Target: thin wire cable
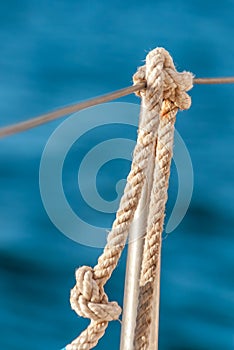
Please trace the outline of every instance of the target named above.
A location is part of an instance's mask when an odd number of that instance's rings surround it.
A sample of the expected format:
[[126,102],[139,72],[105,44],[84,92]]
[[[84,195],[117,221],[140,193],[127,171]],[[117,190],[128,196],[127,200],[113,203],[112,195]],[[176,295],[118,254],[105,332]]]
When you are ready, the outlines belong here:
[[54,111],[50,112],[28,120],[8,126],[0,129],[0,138],[7,136],[27,130],[32,128],[46,123],[75,112],[82,110],[86,108],[106,102],[111,101],[130,94],[138,90],[145,88],[145,84],[138,84],[136,87],[136,85],[125,88],[103,95],[75,104],[70,105],[65,107],[59,108]]
[[[128,87],[87,100],[79,103],[56,109],[56,110],[39,116],[31,119],[8,126],[0,128],[0,138],[1,138],[22,132],[35,127],[57,119],[92,106],[114,100],[141,90],[147,86],[143,83]],[[195,78],[193,81],[194,84],[223,84],[234,83],[234,77],[227,77],[225,78]]]
[[196,78],[193,80],[194,84],[210,84],[208,85],[215,84],[223,84],[234,83],[234,77],[224,77],[220,78]]

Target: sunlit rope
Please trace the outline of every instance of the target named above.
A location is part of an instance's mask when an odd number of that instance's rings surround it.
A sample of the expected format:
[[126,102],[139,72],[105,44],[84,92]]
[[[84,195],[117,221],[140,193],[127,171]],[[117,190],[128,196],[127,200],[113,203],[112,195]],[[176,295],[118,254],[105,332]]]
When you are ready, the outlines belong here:
[[[193,78],[190,73],[177,73],[172,61],[167,51],[163,49],[157,49],[150,52],[147,57],[146,66],[140,68],[134,80],[139,82],[132,86],[76,104],[61,108],[49,113],[9,126],[0,129],[0,138],[24,131],[86,108],[122,97],[139,91],[143,101],[137,142],[134,152],[131,170],[128,176],[126,185],[114,223],[108,237],[106,246],[95,267],[83,266],[76,271],[76,283],[71,292],[71,307],[81,316],[91,318],[90,325],[70,344],[66,346],[66,350],[87,350],[93,348],[105,332],[109,321],[118,319],[121,312],[119,305],[115,302],[110,302],[104,290],[104,285],[110,277],[118,262],[127,239],[128,232],[140,199],[143,186],[150,166],[149,162],[150,156],[156,152],[154,179],[149,208],[149,213],[146,230],[145,244],[140,283],[140,290],[134,344],[136,350],[145,350],[149,348],[149,333],[152,303],[153,287],[155,280],[162,235],[165,205],[167,198],[167,191],[173,143],[173,129],[177,110],[190,108],[190,100],[186,92],[195,84],[219,84],[234,83],[234,77],[220,78]],[[147,70],[147,60],[152,71]]]
[[104,286],[116,267],[126,242],[129,230],[142,194],[142,190],[152,166],[151,156],[156,152],[153,181],[151,192],[146,232],[145,245],[142,267],[142,275],[139,286],[143,289],[139,301],[139,328],[137,322],[135,344],[137,350],[148,350],[148,341],[147,336],[149,332],[153,287],[155,279],[155,270],[157,266],[157,253],[160,248],[160,239],[163,225],[171,158],[172,157],[173,135],[175,116],[178,109],[189,109],[191,102],[190,97],[185,93],[193,87],[193,74],[186,72],[178,73],[168,52],[162,48],[157,48],[148,54],[146,60],[146,66],[140,67],[134,77],[135,85],[145,85],[137,83],[146,81],[147,85],[138,91],[142,98],[141,111],[137,140],[130,172],[127,178],[127,183],[111,230],[107,238],[107,243],[102,254],[99,258],[97,265],[93,268],[86,266],[80,267],[76,272],[76,283],[71,292],[70,300],[72,309],[79,315],[91,319],[89,326],[74,340],[66,346],[66,350],[89,350],[96,346],[99,340],[104,334],[109,322],[118,319],[121,312],[119,305],[115,302],[110,302],[104,290]]
[[[51,112],[12,125],[0,128],[0,138],[2,138],[14,134],[22,132],[35,127],[49,122],[65,116],[72,113],[79,111],[92,106],[111,101],[119,98],[133,93],[142,89],[146,87],[144,82],[143,83],[128,87],[103,95],[94,98],[75,104],[70,105],[65,107],[59,108]],[[193,84],[223,84],[234,83],[234,77],[226,77],[222,78],[193,78]]]
[[[162,236],[168,185],[170,173],[170,168],[173,150],[174,131],[174,127],[177,111],[190,108],[191,103],[191,99],[187,92],[193,85],[193,75],[188,72],[177,73],[172,58],[166,50],[161,48],[157,48],[149,53],[146,58],[146,62],[145,66],[140,67],[134,77],[134,81],[138,82],[146,79],[147,84],[151,87],[140,93],[143,107],[148,102],[145,113],[149,113],[155,104],[158,103],[159,113],[154,117],[159,119],[155,156],[153,164],[154,170],[152,187],[150,189],[150,199],[148,211],[147,222],[145,229],[145,238],[141,268],[141,273],[139,283],[139,292],[136,321],[135,332],[133,341],[134,350],[157,349],[152,343],[152,338],[158,338],[158,324],[154,324],[154,328],[151,327],[151,323],[155,321],[155,317],[152,313],[153,302],[157,301],[159,306],[159,291],[156,295],[156,281],[160,279],[160,257]],[[153,337],[150,338],[150,330],[154,329]]]

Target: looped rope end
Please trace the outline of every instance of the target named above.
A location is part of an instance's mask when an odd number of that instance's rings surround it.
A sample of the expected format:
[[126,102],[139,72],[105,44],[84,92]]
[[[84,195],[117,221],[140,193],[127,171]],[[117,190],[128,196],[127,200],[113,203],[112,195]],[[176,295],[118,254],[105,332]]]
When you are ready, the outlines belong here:
[[191,105],[191,98],[186,92],[190,90],[193,86],[193,81],[194,77],[192,73],[184,71],[180,73],[176,71],[176,69],[172,59],[168,51],[163,48],[157,48],[151,51],[150,51],[146,58],[146,64],[138,68],[137,72],[133,75],[133,81],[134,85],[139,84],[144,84],[145,82],[146,88],[136,92],[136,95],[146,99],[152,104],[162,103],[163,100],[169,99],[181,110],[189,109]]
[[75,287],[71,290],[70,301],[72,309],[80,316],[84,317],[89,318],[94,321],[110,321],[118,319],[122,311],[119,305],[115,302],[109,302],[107,296],[102,287],[99,288],[97,282],[94,277],[93,269],[87,266],[83,266],[76,271],[76,283]]

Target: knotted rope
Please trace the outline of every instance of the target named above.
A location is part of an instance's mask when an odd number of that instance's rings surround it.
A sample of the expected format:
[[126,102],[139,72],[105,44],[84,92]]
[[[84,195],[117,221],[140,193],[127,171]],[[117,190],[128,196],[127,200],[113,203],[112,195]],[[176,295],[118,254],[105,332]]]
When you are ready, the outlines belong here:
[[[143,104],[145,99],[150,100],[150,108],[157,103],[160,104],[159,126],[157,136],[157,142],[155,162],[154,167],[153,184],[150,201],[142,264],[140,282],[139,298],[134,341],[134,349],[141,350],[149,348],[149,339],[151,319],[153,294],[155,286],[156,273],[159,269],[159,260],[161,248],[161,237],[163,229],[165,206],[167,199],[167,192],[173,148],[174,126],[176,114],[179,109],[184,110],[189,108],[191,104],[191,100],[186,91],[192,88],[193,80],[192,74],[187,72],[180,73],[176,72],[172,59],[167,51],[163,49],[156,49],[149,53],[146,59],[146,66],[140,67],[134,78],[134,82],[139,83],[145,80],[147,81],[147,87],[146,91],[140,93]],[[159,89],[155,90],[157,86],[156,81],[158,81],[161,89],[159,94]]]
[[[110,277],[117,264],[126,242],[128,232],[141,196],[142,189],[152,168],[149,162],[156,149],[156,156],[154,168],[154,180],[151,195],[141,279],[140,283],[143,289],[139,301],[139,311],[136,330],[136,349],[147,349],[147,330],[142,323],[144,319],[144,308],[151,309],[150,300],[152,293],[158,254],[160,244],[169,175],[170,161],[172,155],[173,135],[173,126],[177,110],[190,108],[190,98],[186,93],[192,86],[193,75],[189,73],[178,73],[168,52],[160,47],[147,54],[145,66],[139,68],[133,79],[135,84],[144,81],[147,85],[146,89],[138,93],[142,99],[138,136],[130,172],[127,178],[127,183],[111,231],[108,236],[106,245],[103,252],[94,268],[83,266],[76,271],[76,285],[71,291],[70,301],[72,309],[76,311],[78,315],[92,319],[90,325],[71,344],[67,345],[66,350],[84,350],[93,348],[104,333],[109,321],[118,319],[121,312],[121,309],[116,302],[109,302],[103,287]],[[149,316],[146,321],[150,323]]]

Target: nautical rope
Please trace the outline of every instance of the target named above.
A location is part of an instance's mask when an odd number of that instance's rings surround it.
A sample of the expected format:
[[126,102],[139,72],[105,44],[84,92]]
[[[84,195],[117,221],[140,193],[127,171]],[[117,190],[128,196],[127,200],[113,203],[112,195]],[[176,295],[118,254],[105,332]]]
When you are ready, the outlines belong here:
[[[181,73],[176,72],[173,62],[167,51],[163,49],[157,49],[149,53],[146,60],[146,66],[141,67],[136,74],[134,79],[136,83],[140,82],[148,70],[153,75],[155,80],[158,76],[157,69],[161,70],[161,85],[163,89],[163,103],[159,102],[161,107],[160,120],[158,131],[153,184],[150,201],[143,255],[140,282],[138,306],[136,323],[134,341],[134,350],[141,350],[151,349],[149,341],[152,311],[153,292],[156,287],[155,279],[160,277],[156,274],[159,270],[162,232],[165,213],[165,206],[167,199],[167,192],[173,148],[174,126],[176,114],[179,109],[183,110],[189,108],[191,104],[191,100],[186,91],[192,88],[193,77],[192,74],[187,72]],[[142,101],[152,95],[156,96],[157,92],[154,93],[153,89],[148,88],[145,95],[141,93]],[[156,102],[160,99],[155,98]]]
[[[160,165],[160,169],[167,173],[162,177],[158,178],[156,165],[154,173],[154,182],[149,211],[149,218],[147,228],[147,236],[150,240],[149,248],[147,248],[145,253],[151,263],[145,262],[144,267],[148,283],[154,279],[154,266],[157,259],[158,243],[155,244],[161,231],[164,214],[165,199],[167,186],[171,151],[159,153],[159,150],[172,145],[173,139],[169,129],[178,108],[185,109],[190,106],[190,99],[185,92],[192,87],[193,76],[189,73],[180,73],[176,72],[173,62],[168,52],[161,47],[150,52],[146,59],[146,65],[140,68],[133,78],[135,84],[145,82],[147,87],[138,93],[142,98],[137,144],[134,151],[131,169],[127,179],[127,183],[111,231],[108,236],[106,245],[103,252],[94,268],[83,266],[76,271],[76,284],[72,290],[70,300],[72,308],[78,315],[92,319],[89,325],[71,344],[66,346],[66,350],[84,350],[93,348],[104,333],[109,321],[118,319],[121,312],[119,305],[115,302],[109,302],[103,287],[110,277],[117,264],[125,245],[129,229],[141,196],[142,190],[152,166],[149,162],[157,147],[158,155],[155,162]],[[159,121],[160,123],[160,132],[158,135]],[[154,185],[156,181],[160,181],[158,185]],[[157,134],[160,138],[157,143]],[[145,284],[142,278],[141,283]],[[152,256],[156,253],[155,258]],[[154,244],[151,244],[152,239]]]

